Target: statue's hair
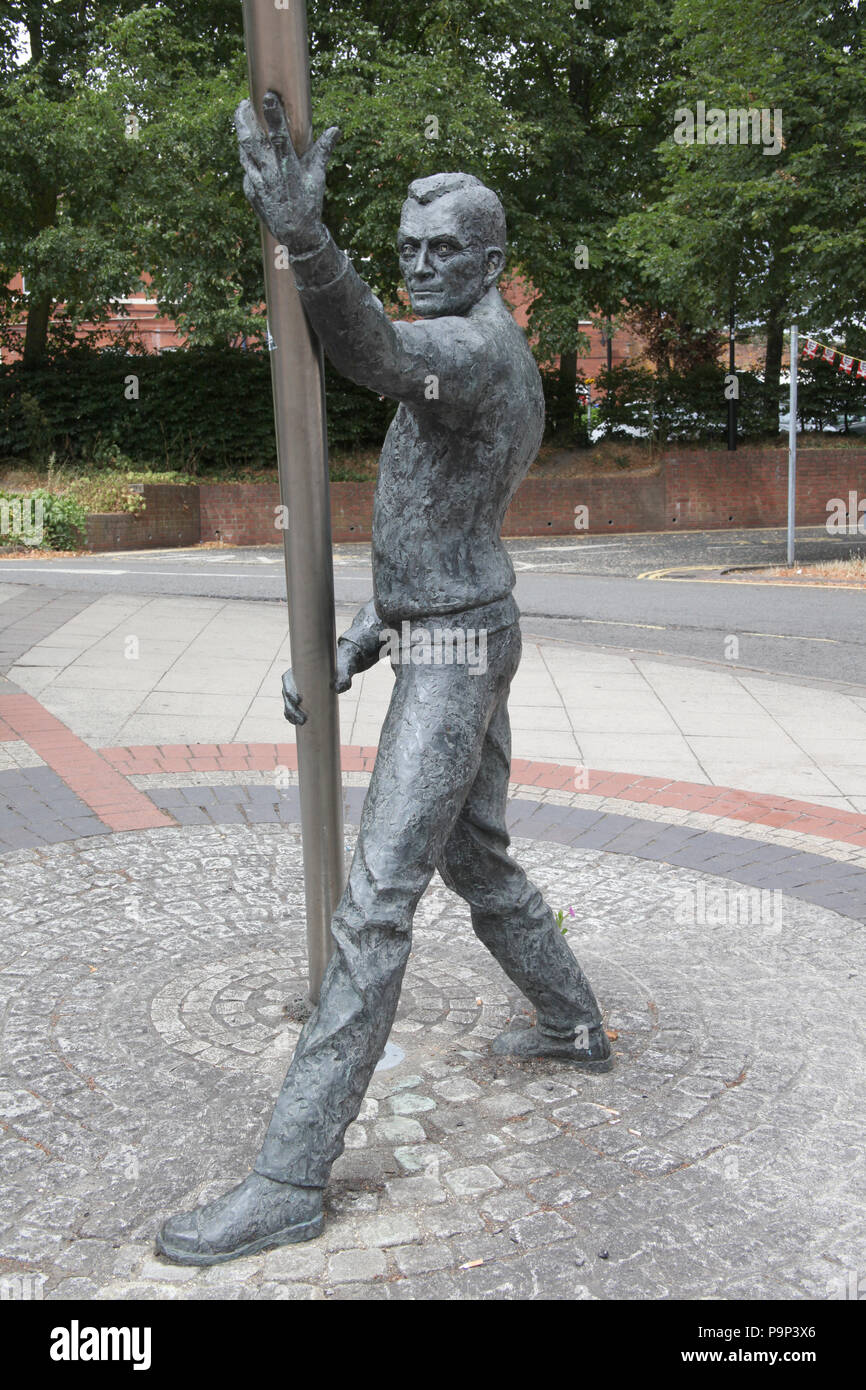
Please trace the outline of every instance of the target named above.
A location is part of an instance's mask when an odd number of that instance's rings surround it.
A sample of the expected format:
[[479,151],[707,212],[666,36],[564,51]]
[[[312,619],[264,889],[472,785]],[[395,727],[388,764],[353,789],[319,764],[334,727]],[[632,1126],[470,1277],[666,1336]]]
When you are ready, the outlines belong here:
[[441,173],[411,182],[408,191],[408,199],[425,206],[448,193],[464,193],[469,195],[476,217],[479,232],[486,246],[498,246],[504,254],[506,250],[506,221],[504,209],[498,196],[475,176],[462,173]]

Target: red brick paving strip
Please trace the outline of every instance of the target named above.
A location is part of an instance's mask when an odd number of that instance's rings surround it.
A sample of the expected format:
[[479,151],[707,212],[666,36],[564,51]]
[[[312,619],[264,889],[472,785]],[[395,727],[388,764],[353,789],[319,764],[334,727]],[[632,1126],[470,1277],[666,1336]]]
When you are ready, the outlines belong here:
[[[663,778],[586,769],[579,766],[516,759],[512,760],[511,784],[567,791],[701,813],[756,824],[785,828],[866,848],[866,816],[781,796]],[[296,745],[234,744],[101,749],[102,756],[125,774],[211,770],[269,770],[279,766],[297,769]],[[375,747],[342,746],[343,771],[372,771],[377,751]]]
[[[127,780],[132,775],[224,771],[266,771],[281,767],[297,770],[296,744],[256,743],[162,745],[91,749],[30,695],[0,696],[0,740],[22,739],[114,830],[151,828],[175,823]],[[775,795],[648,776],[592,770],[572,765],[514,758],[511,770],[511,784],[592,795],[700,813],[795,831],[866,848],[866,816]],[[378,750],[374,746],[342,746],[343,771],[372,771]]]
[[[0,695],[0,740],[21,738],[114,830],[138,830],[175,823],[127,780],[144,773],[198,773],[202,771],[267,771],[280,767],[297,770],[296,744],[167,744],[93,750],[29,695]],[[512,763],[512,783],[518,787],[534,787],[630,801],[679,810],[696,810],[706,815],[791,830],[866,848],[866,816],[784,796],[624,773],[610,773],[562,763],[544,763],[516,757]],[[342,771],[373,771],[377,748],[342,745]]]
[[87,745],[31,696],[24,694],[0,696],[0,719],[13,731],[13,735],[24,740],[66,784],[112,830],[136,830],[174,825],[173,819],[158,809],[148,797],[137,789],[98,752]]

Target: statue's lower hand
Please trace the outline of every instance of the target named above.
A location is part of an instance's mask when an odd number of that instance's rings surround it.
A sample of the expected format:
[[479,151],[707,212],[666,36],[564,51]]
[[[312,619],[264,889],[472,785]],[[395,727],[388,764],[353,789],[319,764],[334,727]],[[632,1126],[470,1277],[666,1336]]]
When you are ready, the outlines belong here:
[[[353,643],[341,639],[337,646],[335,678],[332,687],[338,694],[343,693],[350,688],[353,677],[361,668],[361,653]],[[285,719],[296,725],[303,725],[308,717],[306,712],[302,707],[302,698],[297,689],[291,668],[283,676],[282,685]]]
[[339,127],[331,127],[300,157],[296,154],[281,101],[275,93],[267,92],[263,100],[263,113],[268,132],[262,130],[249,100],[241,102],[235,114],[240,161],[244,170],[244,193],[259,217],[279,243],[285,244],[291,255],[301,255],[319,248],[325,237],[322,215],[327,163],[340,134]]
[[301,696],[298,691],[291,670],[287,670],[282,679],[282,684],[284,707],[284,715],[287,720],[295,725],[303,725],[307,719],[307,714],[301,707]]

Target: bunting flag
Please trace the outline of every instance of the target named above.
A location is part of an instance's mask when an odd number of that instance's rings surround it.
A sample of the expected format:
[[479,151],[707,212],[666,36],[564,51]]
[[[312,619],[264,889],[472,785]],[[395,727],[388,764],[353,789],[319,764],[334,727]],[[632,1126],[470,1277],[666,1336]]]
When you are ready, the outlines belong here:
[[837,368],[840,372],[849,376],[853,375],[858,381],[866,381],[866,360],[858,359],[851,355],[831,347],[811,338],[806,338],[801,353],[803,357],[812,360],[817,358],[830,364],[836,363],[838,358]]

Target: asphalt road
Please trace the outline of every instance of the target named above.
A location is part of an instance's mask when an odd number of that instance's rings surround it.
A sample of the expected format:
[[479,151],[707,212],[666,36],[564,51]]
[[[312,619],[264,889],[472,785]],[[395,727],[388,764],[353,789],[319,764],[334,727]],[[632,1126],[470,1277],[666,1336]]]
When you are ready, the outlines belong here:
[[[785,559],[783,531],[694,532],[518,540],[507,541],[517,573],[517,596],[527,633],[595,647],[608,647],[689,659],[809,679],[866,686],[866,594],[863,590],[718,582],[716,572],[728,566],[763,565]],[[65,559],[0,560],[0,580],[78,591],[178,594],[279,602],[285,596],[282,551],[273,547],[140,552]],[[368,544],[335,546],[335,595],[339,608],[362,604],[372,592]],[[866,552],[866,541],[832,538],[819,529],[798,531],[798,558],[813,560]],[[700,581],[677,577],[690,572],[704,575]]]

